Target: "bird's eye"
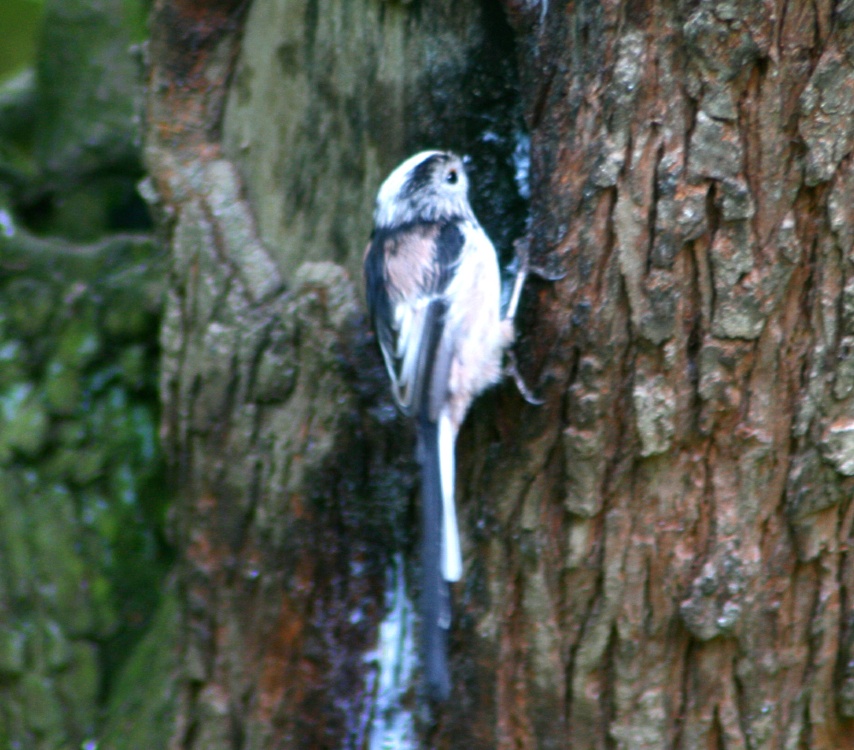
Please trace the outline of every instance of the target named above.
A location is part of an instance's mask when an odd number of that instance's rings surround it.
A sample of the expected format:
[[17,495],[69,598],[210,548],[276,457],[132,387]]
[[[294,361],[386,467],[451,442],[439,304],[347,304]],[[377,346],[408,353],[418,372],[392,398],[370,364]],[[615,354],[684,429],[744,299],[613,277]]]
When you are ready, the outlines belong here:
[[458,174],[456,170],[450,170],[446,176],[446,182],[452,185],[457,184],[458,180]]

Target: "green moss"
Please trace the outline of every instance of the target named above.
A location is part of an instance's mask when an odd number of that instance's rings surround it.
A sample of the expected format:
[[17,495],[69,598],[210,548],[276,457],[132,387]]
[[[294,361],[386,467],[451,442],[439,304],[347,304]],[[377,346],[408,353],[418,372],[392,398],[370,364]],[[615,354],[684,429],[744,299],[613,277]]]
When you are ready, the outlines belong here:
[[12,452],[17,451],[27,456],[34,456],[44,448],[48,430],[48,417],[41,400],[41,394],[29,383],[16,383],[0,394],[0,462],[9,459]]
[[80,420],[66,420],[53,423],[55,434],[58,444],[69,446],[75,446],[80,444],[85,437],[85,428]]
[[45,620],[42,627],[42,635],[45,663],[48,670],[55,671],[67,668],[72,661],[70,645],[62,629],[57,622],[50,620]]
[[97,444],[76,449],[73,453],[76,462],[70,467],[70,479],[78,485],[87,485],[103,475],[106,461],[107,461],[106,448]]
[[[49,747],[78,746],[87,738],[97,737],[103,685],[111,683],[144,632],[159,599],[160,584],[170,561],[160,542],[166,502],[158,434],[156,318],[150,277],[140,271],[141,257],[133,257],[133,277],[126,272],[128,260],[104,244],[104,261],[63,267],[64,245],[57,243],[57,264],[48,261],[0,282],[0,364],[0,457],[6,464],[0,476],[0,609],[11,613],[10,625],[0,633],[0,701],[11,708],[0,720],[0,734],[25,747],[34,736]],[[23,314],[23,297],[35,291],[44,295],[34,321]],[[130,325],[120,325],[121,306],[131,299],[138,313]],[[130,277],[139,279],[136,293],[123,293]],[[39,269],[48,270],[50,282],[38,278]],[[109,305],[119,306],[120,312],[111,316]],[[31,719],[31,711],[42,711],[43,717]],[[47,241],[40,246],[48,255],[51,245]]]
[[57,350],[57,357],[62,366],[72,369],[80,369],[93,361],[99,352],[101,345],[100,337],[91,316],[93,311],[89,309],[83,314],[77,316],[67,324],[60,335]]
[[21,631],[5,625],[0,625],[0,677],[6,678],[19,676],[24,672],[25,664],[25,636]]
[[107,712],[109,717],[101,739],[101,746],[126,750],[146,750],[164,745],[164,738],[170,736],[176,707],[175,676],[178,668],[176,643],[179,636],[178,603],[174,592],[170,592],[163,599],[149,631],[125,665],[112,692]]
[[0,46],[0,78],[3,78],[12,72],[30,63],[33,59],[42,13],[42,3],[38,0],[5,0],[0,5],[0,28],[4,28],[4,44]]
[[4,389],[8,385],[15,382],[19,382],[26,379],[25,369],[23,366],[23,349],[20,341],[14,340],[7,340],[5,341],[0,341],[0,389]]
[[116,304],[105,311],[104,326],[106,332],[113,336],[120,337],[138,337],[151,328],[151,317],[142,306],[137,307],[116,300]]
[[96,730],[97,706],[98,691],[100,687],[100,672],[97,649],[93,643],[79,641],[71,644],[70,651],[69,666],[56,676],[57,694],[61,701],[66,719],[71,721],[74,734],[80,737],[92,737]]
[[44,390],[48,407],[53,414],[73,414],[79,403],[81,396],[81,385],[79,375],[72,369],[68,367],[60,360],[55,360],[48,365],[44,385]]
[[[150,225],[135,187],[140,177],[135,107],[141,93],[138,68],[129,46],[143,37],[146,0],[45,0],[44,29],[35,72],[0,84],[0,614],[0,747],[76,748],[98,737],[108,690],[144,635],[157,606],[170,557],[162,541],[167,494],[158,439],[157,365],[159,301],[164,278],[161,254],[145,233]],[[147,747],[164,747],[168,733],[151,727]],[[144,668],[134,677],[143,683]]]
[[38,735],[55,736],[61,734],[62,718],[62,710],[58,700],[54,695],[50,681],[46,678],[35,674],[27,674],[22,678],[20,687],[22,703],[26,720],[29,728]]
[[125,386],[132,389],[138,389],[144,387],[150,374],[148,367],[147,354],[145,347],[141,345],[133,345],[124,349],[119,356],[119,360],[120,376]]
[[36,152],[47,173],[89,172],[100,166],[131,158],[135,150],[133,113],[139,75],[129,51],[131,41],[123,0],[88,0],[84,2],[64,0],[47,0],[41,50],[38,60],[37,75],[41,102],[36,131]]
[[36,336],[46,329],[55,307],[54,292],[50,284],[38,279],[23,277],[12,278],[4,287],[3,305],[8,327],[26,337]]

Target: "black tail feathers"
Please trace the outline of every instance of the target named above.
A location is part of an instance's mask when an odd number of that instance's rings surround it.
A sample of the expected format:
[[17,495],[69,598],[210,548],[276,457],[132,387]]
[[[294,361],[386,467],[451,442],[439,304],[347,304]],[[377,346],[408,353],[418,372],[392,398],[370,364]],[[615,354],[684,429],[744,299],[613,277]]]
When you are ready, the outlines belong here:
[[450,679],[447,655],[447,629],[450,623],[449,592],[441,571],[441,548],[442,506],[439,458],[438,427],[437,423],[421,418],[418,427],[419,437],[418,456],[422,471],[421,580],[421,605],[423,662],[427,686],[431,699],[439,701],[445,701],[450,693]]

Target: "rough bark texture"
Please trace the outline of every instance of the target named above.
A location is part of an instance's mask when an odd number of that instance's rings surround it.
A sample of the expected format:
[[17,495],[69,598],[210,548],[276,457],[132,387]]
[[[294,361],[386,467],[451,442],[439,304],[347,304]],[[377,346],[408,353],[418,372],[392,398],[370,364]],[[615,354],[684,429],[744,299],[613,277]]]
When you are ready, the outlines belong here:
[[174,259],[164,335],[165,434],[184,493],[174,518],[182,562],[184,673],[176,748],[368,747],[383,706],[370,652],[393,597],[384,573],[396,552],[411,553],[412,443],[406,428],[391,412],[354,287],[374,192],[386,169],[419,146],[451,144],[461,150],[491,144],[493,183],[481,177],[484,222],[505,249],[518,223],[511,159],[524,172],[526,138],[514,117],[521,111],[530,140],[530,240],[535,261],[567,271],[562,281],[529,283],[519,327],[522,370],[542,387],[547,404],[535,410],[504,386],[480,400],[460,437],[458,491],[467,575],[456,588],[451,646],[455,696],[446,707],[419,711],[417,683],[389,713],[411,714],[422,746],[480,748],[837,748],[854,746],[854,568],[850,555],[854,461],[854,255],[854,68],[854,3],[790,2],[507,2],[520,78],[511,64],[514,43],[492,3],[350,3],[266,0],[209,4],[160,0],[153,19],[147,154]]
[[[511,715],[507,732],[534,738],[532,746],[683,748],[842,747],[854,744],[850,692],[851,558],[851,386],[849,367],[851,257],[852,33],[850,4],[758,3],[579,3],[567,8],[549,7],[540,18],[517,16],[533,157],[532,244],[543,257],[560,260],[568,275],[535,305],[537,331],[528,345],[556,382],[542,419],[542,468],[527,466],[536,479],[507,508],[529,518],[536,556],[498,574],[519,582],[515,602],[521,637],[512,638],[508,663],[524,665],[511,690],[531,701],[529,710]],[[566,723],[537,720],[549,702]],[[561,416],[547,413],[560,402]]]
[[164,430],[184,499],[175,512],[175,538],[184,555],[179,571],[183,610],[183,677],[174,747],[323,747],[344,737],[361,709],[362,654],[370,645],[382,595],[384,558],[374,550],[381,516],[356,513],[362,495],[368,508],[373,495],[364,445],[377,445],[361,427],[360,390],[353,370],[365,335],[352,285],[340,268],[329,263],[306,264],[289,277],[290,291],[283,295],[282,275],[259,239],[234,166],[220,155],[217,136],[245,3],[222,3],[214,8],[188,3],[161,3],[154,9],[147,156],[164,219],[163,229],[173,247],[173,272],[163,331],[162,391],[166,408]]

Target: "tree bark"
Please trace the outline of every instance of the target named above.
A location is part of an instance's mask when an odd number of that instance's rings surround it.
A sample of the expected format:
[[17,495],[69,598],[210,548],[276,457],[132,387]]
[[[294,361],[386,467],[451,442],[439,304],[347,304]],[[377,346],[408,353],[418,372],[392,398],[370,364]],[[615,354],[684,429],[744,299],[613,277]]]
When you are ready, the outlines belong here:
[[[183,602],[182,697],[174,748],[379,747],[383,734],[407,746],[485,748],[837,748],[854,746],[854,569],[850,554],[854,460],[854,281],[854,171],[854,3],[646,2],[506,3],[483,2],[414,4],[257,0],[253,3],[159,0],[153,16],[147,154],[174,263],[163,340],[164,431],[184,498],[174,514]],[[410,429],[393,414],[356,289],[374,194],[384,174],[408,153],[429,144],[475,152],[474,205],[502,252],[525,226],[535,263],[566,274],[557,282],[532,279],[525,292],[516,349],[524,375],[544,392],[545,406],[531,408],[506,384],[479,400],[458,440],[458,493],[466,572],[456,589],[451,644],[453,698],[446,706],[426,706],[410,663],[411,633],[389,641],[390,627],[409,628],[416,491]],[[385,681],[391,662],[403,676],[392,690]]]

